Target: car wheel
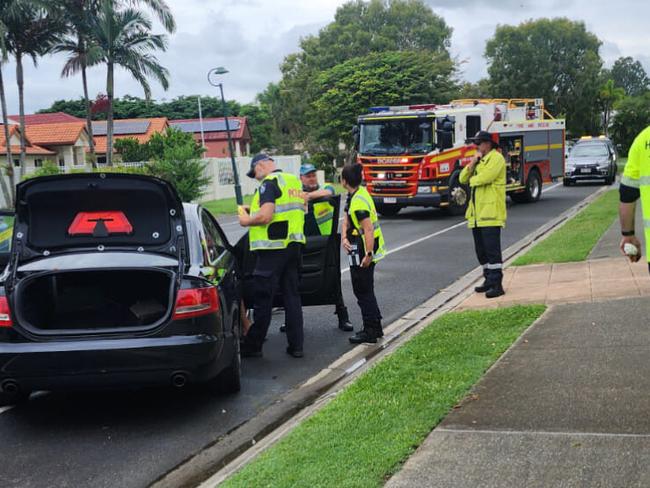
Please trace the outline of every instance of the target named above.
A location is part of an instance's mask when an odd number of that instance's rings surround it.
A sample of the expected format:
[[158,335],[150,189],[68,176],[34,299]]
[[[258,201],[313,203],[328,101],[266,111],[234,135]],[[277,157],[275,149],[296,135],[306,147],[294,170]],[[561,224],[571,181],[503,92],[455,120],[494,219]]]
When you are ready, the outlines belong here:
[[564,178],[563,181],[563,186],[567,187],[570,186],[571,186],[571,181],[568,179]]
[[235,332],[232,337],[233,345],[233,355],[229,366],[220,372],[216,377],[209,381],[208,386],[209,389],[218,393],[238,393],[241,389],[241,366],[240,343],[240,325],[238,319],[235,328]]
[[377,212],[381,215],[387,217],[393,216],[397,215],[400,211],[402,207],[398,205],[392,204],[377,204]]
[[542,189],[542,182],[540,172],[536,169],[532,169],[529,173],[524,192],[510,194],[512,199],[515,203],[530,203],[538,201],[541,197]]

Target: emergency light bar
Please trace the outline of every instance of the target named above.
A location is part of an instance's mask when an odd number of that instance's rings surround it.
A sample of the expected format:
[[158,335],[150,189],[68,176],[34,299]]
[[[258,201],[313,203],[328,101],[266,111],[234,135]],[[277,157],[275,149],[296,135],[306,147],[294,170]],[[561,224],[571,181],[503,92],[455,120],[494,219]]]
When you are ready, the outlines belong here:
[[434,104],[419,104],[417,105],[389,106],[380,106],[372,107],[368,110],[372,113],[389,112],[387,111],[393,112],[423,110],[432,110],[438,107]]
[[133,228],[131,224],[124,213],[120,211],[104,211],[102,212],[82,212],[78,213],[69,228],[67,233],[71,236],[87,236],[104,237],[117,234],[128,235],[133,232]]

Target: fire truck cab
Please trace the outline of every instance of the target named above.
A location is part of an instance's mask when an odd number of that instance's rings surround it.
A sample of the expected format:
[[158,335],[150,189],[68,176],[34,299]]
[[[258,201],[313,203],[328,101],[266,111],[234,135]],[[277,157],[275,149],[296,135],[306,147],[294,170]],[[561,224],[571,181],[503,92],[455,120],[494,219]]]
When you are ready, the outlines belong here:
[[565,120],[553,118],[545,109],[543,99],[466,99],[453,101],[446,105],[422,105],[374,107],[369,114],[360,116],[355,130],[357,147],[357,161],[364,165],[364,181],[380,213],[384,215],[394,215],[406,206],[438,207],[454,214],[464,213],[469,197],[469,189],[458,182],[460,171],[476,152],[476,146],[469,141],[480,129],[490,132],[507,162],[507,192],[515,202],[532,202],[540,199],[543,184],[564,175],[564,162]]

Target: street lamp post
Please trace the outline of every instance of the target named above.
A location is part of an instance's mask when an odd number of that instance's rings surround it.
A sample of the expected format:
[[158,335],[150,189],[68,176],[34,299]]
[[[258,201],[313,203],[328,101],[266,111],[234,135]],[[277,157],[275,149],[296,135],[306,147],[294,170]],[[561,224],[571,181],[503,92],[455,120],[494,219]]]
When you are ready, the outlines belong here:
[[238,172],[234,152],[234,148],[230,130],[227,105],[225,100],[223,88],[223,83],[219,81],[219,76],[228,73],[228,70],[222,67],[218,67],[209,71],[208,76],[208,80],[211,85],[219,88],[221,96],[225,121],[228,144],[230,154],[233,173],[235,188],[235,196],[238,205],[243,205],[243,200]]

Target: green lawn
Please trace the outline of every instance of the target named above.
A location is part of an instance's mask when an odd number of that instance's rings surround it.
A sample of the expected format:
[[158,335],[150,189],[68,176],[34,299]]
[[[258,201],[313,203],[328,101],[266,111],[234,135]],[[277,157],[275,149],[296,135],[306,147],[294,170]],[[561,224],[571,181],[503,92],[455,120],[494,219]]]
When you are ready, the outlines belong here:
[[626,157],[622,157],[618,159],[617,164],[618,173],[621,174],[623,173],[628,158]]
[[[235,198],[228,198],[226,199],[221,199],[204,202],[200,205],[209,210],[214,215],[220,215],[237,214],[237,206]],[[345,192],[340,184],[331,184],[335,187],[337,194]],[[249,206],[252,196],[253,195],[244,196],[244,203]]]
[[612,190],[602,195],[564,225],[525,254],[516,259],[513,265],[518,266],[543,263],[558,263],[580,261],[585,260],[601,237],[613,223],[618,213],[618,191]]
[[320,411],[301,424],[284,439],[264,453],[223,485],[229,487],[380,487],[414,451],[428,434],[467,393],[469,389],[526,328],[543,313],[545,306],[528,306],[486,311],[473,311],[448,314],[436,320],[417,336],[359,378]]

